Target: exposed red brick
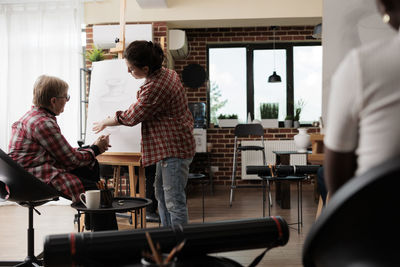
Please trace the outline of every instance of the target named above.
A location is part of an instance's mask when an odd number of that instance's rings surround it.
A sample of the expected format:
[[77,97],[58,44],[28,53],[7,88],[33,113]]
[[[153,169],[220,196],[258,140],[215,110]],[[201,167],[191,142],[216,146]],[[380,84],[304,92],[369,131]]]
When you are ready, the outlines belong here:
[[232,40],[234,42],[243,42],[243,37],[233,37]]
[[244,37],[244,41],[248,41],[253,42],[255,41],[255,37]]

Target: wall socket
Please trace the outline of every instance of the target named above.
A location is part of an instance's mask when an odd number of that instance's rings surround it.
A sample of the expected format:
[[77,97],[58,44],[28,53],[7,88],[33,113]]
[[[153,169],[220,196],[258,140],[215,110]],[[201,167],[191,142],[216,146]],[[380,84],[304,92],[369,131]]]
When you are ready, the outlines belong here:
[[211,166],[211,170],[213,173],[218,172],[219,169],[218,166]]

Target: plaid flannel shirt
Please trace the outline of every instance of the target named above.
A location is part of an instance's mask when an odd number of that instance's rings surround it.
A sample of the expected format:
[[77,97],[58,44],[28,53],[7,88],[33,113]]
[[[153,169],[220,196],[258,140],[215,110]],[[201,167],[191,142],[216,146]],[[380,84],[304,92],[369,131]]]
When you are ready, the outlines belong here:
[[190,158],[194,156],[195,152],[195,142],[193,134],[193,128],[194,124],[192,115],[188,107],[188,103],[186,94],[179,77],[175,71],[163,67],[149,76],[141,87],[137,94],[137,102],[133,104],[125,111],[116,111],[116,117],[120,124],[131,126],[141,123],[142,140],[141,145],[143,166],[151,165],[161,160],[169,157],[184,158]]
[[95,154],[93,150],[89,148],[85,150],[79,150],[70,146],[66,139],[62,135],[55,116],[45,109],[36,107],[32,107],[23,117],[12,125],[12,137],[9,144],[9,154],[11,158],[36,177],[42,181],[53,186],[57,190],[72,198],[73,202],[79,201],[79,194],[85,191],[79,177],[67,172],[80,167],[85,166],[89,166],[93,167],[95,162]]

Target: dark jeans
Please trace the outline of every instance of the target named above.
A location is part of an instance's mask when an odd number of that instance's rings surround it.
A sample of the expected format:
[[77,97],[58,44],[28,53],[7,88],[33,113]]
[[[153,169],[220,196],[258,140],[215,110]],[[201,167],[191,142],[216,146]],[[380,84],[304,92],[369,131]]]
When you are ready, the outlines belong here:
[[[112,230],[118,230],[117,220],[116,219],[115,213],[107,213],[103,214],[90,214],[90,216],[85,216],[85,226],[87,230],[99,231]],[[99,169],[99,165],[96,159],[96,163],[93,169],[89,169],[88,167],[80,167],[70,172],[77,176],[81,181],[86,191],[89,190],[97,190],[96,182],[100,181]]]

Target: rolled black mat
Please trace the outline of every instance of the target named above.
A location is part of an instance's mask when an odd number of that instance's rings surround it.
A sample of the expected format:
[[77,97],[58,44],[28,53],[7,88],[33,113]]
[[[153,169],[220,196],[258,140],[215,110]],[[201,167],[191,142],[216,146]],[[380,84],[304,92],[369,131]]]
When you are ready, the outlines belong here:
[[149,232],[154,244],[159,243],[163,253],[167,253],[183,240],[187,240],[180,254],[186,257],[198,257],[210,253],[262,248],[271,248],[284,245],[288,242],[289,236],[288,225],[284,219],[278,216],[264,218],[216,222],[200,224],[190,224],[178,227],[168,227],[121,231],[113,231],[82,233],[75,233],[47,236],[44,245],[44,266],[69,266],[73,265],[94,266],[119,266],[139,262],[143,251],[151,251],[146,240],[145,232]]

